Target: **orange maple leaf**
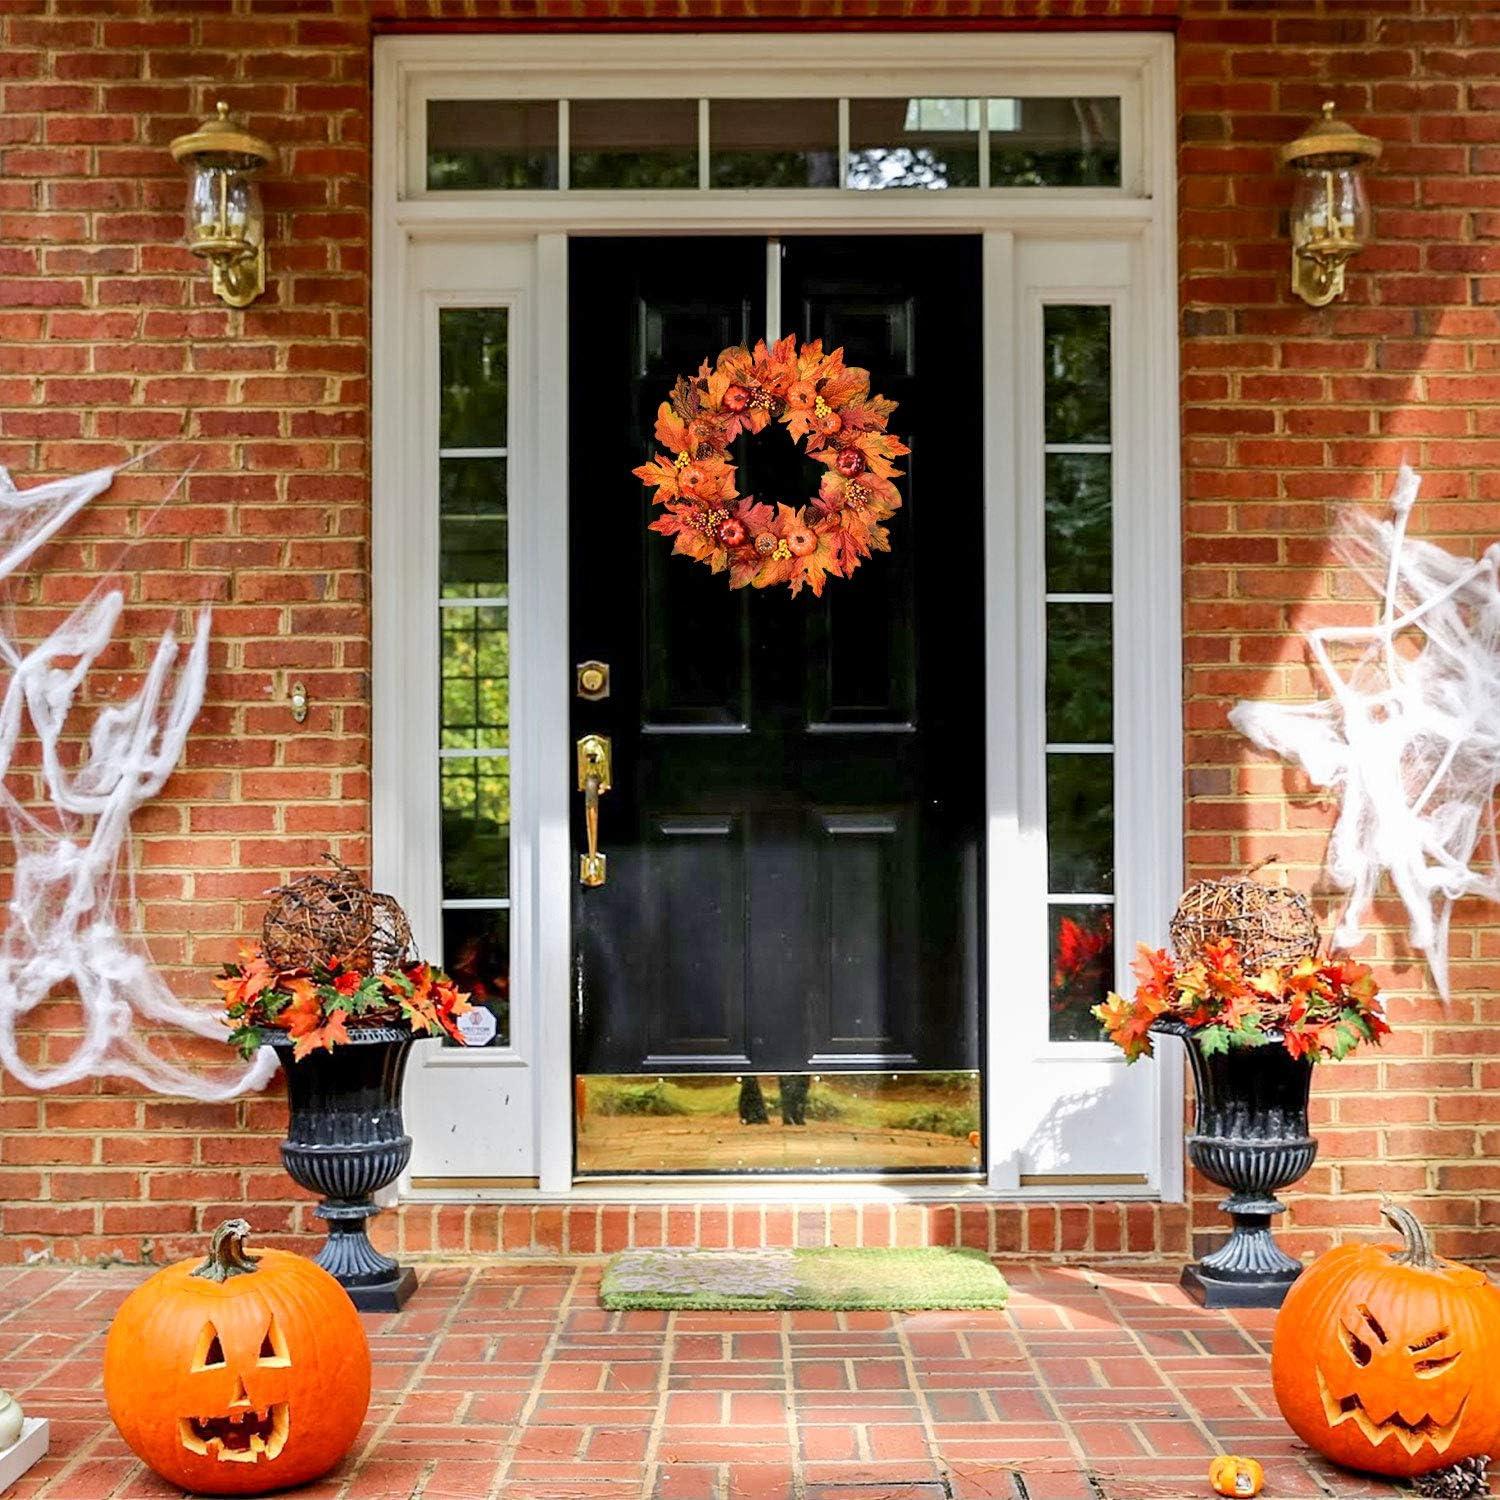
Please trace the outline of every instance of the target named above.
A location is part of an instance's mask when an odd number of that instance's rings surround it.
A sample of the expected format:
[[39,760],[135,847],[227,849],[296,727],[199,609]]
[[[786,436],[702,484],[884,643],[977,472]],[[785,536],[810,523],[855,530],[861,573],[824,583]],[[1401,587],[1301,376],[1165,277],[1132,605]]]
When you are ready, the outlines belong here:
[[331,1011],[324,1025],[320,1028],[306,1032],[296,1039],[293,1050],[294,1060],[300,1060],[321,1047],[331,1051],[336,1043],[348,1042],[349,1038],[345,1025],[347,1014],[342,1008]]

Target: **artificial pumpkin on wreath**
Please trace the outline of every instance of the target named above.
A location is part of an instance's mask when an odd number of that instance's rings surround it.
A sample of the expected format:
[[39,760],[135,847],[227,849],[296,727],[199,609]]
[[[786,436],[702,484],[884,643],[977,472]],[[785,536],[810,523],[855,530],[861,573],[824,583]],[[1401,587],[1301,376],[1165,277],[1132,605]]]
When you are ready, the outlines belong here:
[[371,1366],[367,1340],[352,1301],[332,1276],[305,1257],[273,1249],[251,1258],[243,1247],[250,1225],[234,1219],[218,1226],[205,1262],[184,1261],[159,1271],[128,1296],[110,1328],[104,1355],[104,1390],[111,1416],[126,1443],[157,1475],[197,1493],[254,1495],[303,1483],[327,1473],[345,1454],[358,1434],[370,1400]]
[[1393,1477],[1410,1477],[1494,1451],[1500,1442],[1500,1291],[1481,1271],[1434,1255],[1426,1230],[1410,1211],[1387,1204],[1382,1214],[1403,1236],[1400,1250],[1365,1244],[1342,1245],[1316,1259],[1293,1285],[1280,1311],[1273,1336],[1272,1379],[1278,1406],[1292,1429],[1314,1449],[1346,1467]]

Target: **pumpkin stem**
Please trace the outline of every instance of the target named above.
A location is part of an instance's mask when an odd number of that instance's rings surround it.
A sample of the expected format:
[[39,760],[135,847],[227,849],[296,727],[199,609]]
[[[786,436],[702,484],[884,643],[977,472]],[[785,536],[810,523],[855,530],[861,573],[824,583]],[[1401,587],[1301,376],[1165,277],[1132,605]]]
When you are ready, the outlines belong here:
[[252,1231],[247,1221],[238,1218],[222,1222],[213,1233],[208,1256],[191,1274],[221,1284],[233,1276],[255,1272],[260,1258],[249,1255],[245,1248],[245,1241]]
[[1383,1200],[1381,1212],[1386,1221],[1402,1235],[1403,1249],[1392,1257],[1393,1263],[1425,1270],[1437,1270],[1440,1265],[1426,1229],[1410,1210],[1387,1199]]

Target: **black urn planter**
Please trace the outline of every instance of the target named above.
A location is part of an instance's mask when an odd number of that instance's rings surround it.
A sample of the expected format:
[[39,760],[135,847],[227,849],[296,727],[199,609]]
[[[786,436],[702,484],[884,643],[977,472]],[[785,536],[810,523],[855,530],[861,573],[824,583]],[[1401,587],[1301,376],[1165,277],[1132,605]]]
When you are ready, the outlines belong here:
[[1236,1048],[1206,1056],[1200,1049],[1196,1033],[1179,1020],[1158,1020],[1152,1030],[1184,1039],[1197,1093],[1195,1126],[1187,1141],[1188,1158],[1207,1179],[1231,1191],[1219,1207],[1230,1215],[1233,1229],[1225,1245],[1183,1270],[1181,1284],[1196,1301],[1208,1307],[1278,1307],[1304,1267],[1281,1250],[1271,1232],[1271,1217],[1285,1209],[1274,1193],[1298,1180],[1312,1167],[1319,1145],[1309,1132],[1308,1107],[1313,1064],[1309,1058],[1293,1058],[1280,1043]]
[[414,1035],[404,1027],[349,1028],[349,1040],[294,1061],[290,1038],[271,1040],[286,1075],[290,1110],[289,1133],[280,1150],[285,1169],[297,1184],[323,1196],[315,1212],[328,1223],[328,1237],[314,1260],[340,1282],[361,1311],[398,1311],[416,1287],[415,1272],[378,1251],[369,1241],[365,1223],[379,1211],[371,1195],[396,1180],[409,1162],[413,1142],[403,1129],[400,1088]]

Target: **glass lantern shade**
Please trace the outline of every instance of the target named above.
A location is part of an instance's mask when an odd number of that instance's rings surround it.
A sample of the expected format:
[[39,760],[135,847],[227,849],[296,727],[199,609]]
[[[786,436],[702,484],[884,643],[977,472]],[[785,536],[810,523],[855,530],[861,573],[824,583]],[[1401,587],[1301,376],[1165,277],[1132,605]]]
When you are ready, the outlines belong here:
[[264,242],[264,221],[259,188],[254,173],[261,163],[242,158],[200,155],[186,160],[189,189],[187,212],[188,243],[193,252],[211,259],[235,260],[255,255]]
[[1291,231],[1294,246],[1313,256],[1350,255],[1368,243],[1370,236],[1370,210],[1361,169],[1353,165],[1321,166],[1313,159],[1300,163],[1296,169],[1291,210]]

